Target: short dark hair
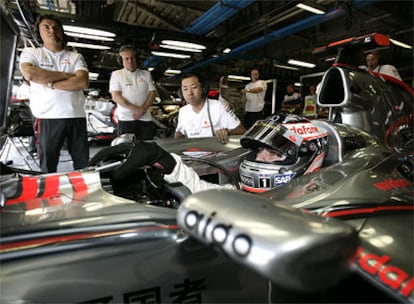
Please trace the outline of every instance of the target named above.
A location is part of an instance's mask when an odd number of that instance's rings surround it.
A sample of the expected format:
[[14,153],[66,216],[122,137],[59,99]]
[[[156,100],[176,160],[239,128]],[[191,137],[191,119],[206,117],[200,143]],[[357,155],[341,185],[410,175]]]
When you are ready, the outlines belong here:
[[192,77],[196,77],[202,85],[205,82],[203,78],[203,77],[196,73],[186,73],[181,76],[180,81],[182,82],[183,79],[186,79]]
[[41,40],[39,28],[39,24],[45,19],[54,20],[59,27],[62,32],[63,35],[62,40],[63,47],[66,47],[67,41],[67,37],[64,32],[63,25],[60,19],[58,19],[55,15],[51,14],[42,14],[37,17],[35,24],[35,32],[36,38],[37,40]]

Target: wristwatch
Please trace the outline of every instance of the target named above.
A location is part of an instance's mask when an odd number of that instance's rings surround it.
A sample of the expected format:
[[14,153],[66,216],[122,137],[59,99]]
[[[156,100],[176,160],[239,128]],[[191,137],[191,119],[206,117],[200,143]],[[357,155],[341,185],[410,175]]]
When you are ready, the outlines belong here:
[[53,84],[53,81],[49,81],[51,82],[48,82],[48,88],[53,89],[54,89],[53,86],[54,82]]

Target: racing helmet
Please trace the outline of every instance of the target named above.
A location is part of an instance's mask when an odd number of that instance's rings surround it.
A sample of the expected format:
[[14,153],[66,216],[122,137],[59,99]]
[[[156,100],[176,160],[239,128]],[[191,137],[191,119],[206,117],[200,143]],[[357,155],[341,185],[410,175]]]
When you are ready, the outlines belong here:
[[[257,121],[241,138],[240,141],[242,147],[251,149],[251,152],[244,158],[239,167],[239,172],[241,180],[241,185],[244,190],[255,193],[264,192],[287,183],[298,176],[314,172],[321,168],[327,149],[327,130],[316,125],[306,118],[291,114],[272,115],[264,120]],[[256,160],[257,155],[262,148],[271,149],[280,156],[278,161],[266,162]]]

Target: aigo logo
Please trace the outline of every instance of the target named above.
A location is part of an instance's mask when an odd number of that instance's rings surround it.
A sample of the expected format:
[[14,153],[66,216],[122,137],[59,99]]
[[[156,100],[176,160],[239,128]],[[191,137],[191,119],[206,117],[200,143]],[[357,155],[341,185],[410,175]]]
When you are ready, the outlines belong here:
[[215,217],[218,213],[213,211],[209,216],[207,216],[194,210],[189,210],[184,217],[184,223],[186,228],[190,230],[189,232],[195,235],[196,237],[209,244],[214,244],[224,248],[226,246],[230,245],[231,250],[239,257],[243,258],[248,256],[252,247],[252,240],[246,233],[235,233],[232,225],[218,222]]

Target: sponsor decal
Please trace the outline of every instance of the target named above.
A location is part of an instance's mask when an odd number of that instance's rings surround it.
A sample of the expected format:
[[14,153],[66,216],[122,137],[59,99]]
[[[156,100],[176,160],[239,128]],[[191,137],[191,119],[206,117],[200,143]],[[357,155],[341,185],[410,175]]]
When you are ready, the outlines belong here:
[[315,126],[311,124],[294,124],[296,125],[291,125],[290,124],[289,129],[296,134],[303,136],[304,135],[311,135],[319,132],[319,129]]
[[374,186],[380,190],[384,191],[388,191],[393,189],[402,188],[408,186],[410,186],[411,183],[407,180],[403,179],[396,180],[391,178],[389,180],[385,179],[381,182],[375,183]]
[[386,286],[394,290],[405,297],[409,297],[413,293],[414,289],[414,278],[409,276],[409,274],[402,269],[392,264],[390,256],[386,255],[379,256],[365,251],[361,247],[358,249],[357,256],[358,264],[363,271],[372,276]]
[[53,64],[49,64],[41,63],[38,65],[43,68],[48,67],[49,68],[53,68]]
[[271,178],[265,177],[259,177],[259,187],[262,188],[269,188],[271,184],[270,179]]
[[[285,135],[284,136],[293,142],[295,142],[299,147],[303,140],[309,140],[323,136],[327,136],[327,131],[323,128],[319,128],[311,123],[299,123],[295,124],[284,124],[284,126],[287,130]],[[293,137],[296,136],[296,138]]]
[[202,295],[202,291],[206,289],[206,279],[204,278],[193,280],[189,278],[185,278],[182,282],[170,283],[174,287],[163,286],[163,293],[168,291],[168,299],[162,299],[162,293],[161,286],[156,286],[130,291],[126,293],[115,295],[109,295],[87,300],[81,303],[161,303],[165,301],[167,303],[203,303]]
[[63,59],[60,63],[61,64],[71,64],[70,60],[67,58]]
[[[20,181],[20,185],[17,187],[18,191],[14,197],[8,198],[4,206],[9,206],[15,204],[24,203],[26,206],[26,210],[32,210],[38,208],[42,208],[42,199],[47,199],[50,205],[54,206],[63,204],[66,202],[62,198],[69,198],[69,202],[73,200],[78,201],[88,194],[88,187],[84,177],[81,172],[76,171],[66,174],[53,174],[45,176],[24,176]],[[61,196],[61,188],[66,189],[64,188],[71,187],[70,191],[67,191],[65,196]]]
[[232,225],[219,222],[214,218],[218,213],[214,211],[208,216],[207,216],[194,210],[189,210],[184,217],[184,222],[185,226],[200,238],[210,243],[223,247],[229,244],[233,253],[240,257],[246,257],[250,253],[252,246],[252,241],[250,237],[243,233],[232,232]]
[[296,174],[294,173],[289,173],[291,174],[279,175],[275,176],[274,179],[274,187],[276,187],[290,182],[294,178]]
[[254,179],[251,177],[243,175],[241,175],[241,182],[246,185],[249,186],[254,187]]

